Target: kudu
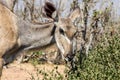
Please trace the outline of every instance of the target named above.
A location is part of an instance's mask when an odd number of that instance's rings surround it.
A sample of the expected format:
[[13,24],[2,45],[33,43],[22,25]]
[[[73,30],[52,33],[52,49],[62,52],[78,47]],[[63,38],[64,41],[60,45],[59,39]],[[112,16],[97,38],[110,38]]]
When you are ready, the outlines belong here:
[[60,52],[62,53],[64,58],[66,58],[68,54],[71,54],[72,52],[72,41],[73,37],[76,32],[76,28],[73,24],[73,22],[79,15],[79,9],[77,8],[72,12],[71,13],[67,18],[60,18],[56,21],[55,16],[53,19],[52,15],[56,10],[56,9],[52,3],[46,2],[44,9],[46,13],[46,16],[54,20],[52,21],[54,22],[38,25],[40,24],[32,24],[20,19],[13,13],[7,8],[4,5],[0,4],[0,77],[2,73],[2,70],[4,63],[9,63],[10,61],[8,60],[12,57],[13,59],[17,53],[21,51],[24,51],[41,47],[48,45],[52,43],[56,43],[58,48],[59,48]]

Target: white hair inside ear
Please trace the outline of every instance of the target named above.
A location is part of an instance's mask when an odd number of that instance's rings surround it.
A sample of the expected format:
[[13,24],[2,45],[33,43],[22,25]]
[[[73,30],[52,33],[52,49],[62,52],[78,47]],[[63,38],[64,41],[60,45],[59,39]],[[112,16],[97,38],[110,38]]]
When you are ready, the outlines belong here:
[[52,17],[54,20],[57,16],[57,11],[54,11],[52,15]]

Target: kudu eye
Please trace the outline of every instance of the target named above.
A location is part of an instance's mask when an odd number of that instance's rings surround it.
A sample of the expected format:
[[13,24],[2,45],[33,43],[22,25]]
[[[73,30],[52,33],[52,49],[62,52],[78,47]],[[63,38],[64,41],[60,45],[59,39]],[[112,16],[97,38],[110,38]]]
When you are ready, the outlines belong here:
[[59,31],[63,36],[64,34],[64,30],[60,28]]

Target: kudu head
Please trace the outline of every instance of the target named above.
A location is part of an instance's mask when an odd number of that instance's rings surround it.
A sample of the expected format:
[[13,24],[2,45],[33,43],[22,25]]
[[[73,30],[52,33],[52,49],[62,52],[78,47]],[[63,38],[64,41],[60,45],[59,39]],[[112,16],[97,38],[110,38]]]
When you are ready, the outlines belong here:
[[71,12],[67,18],[60,18],[60,17],[57,12],[58,12],[53,4],[49,2],[46,2],[44,7],[45,15],[50,18],[53,19],[54,24],[56,27],[55,33],[54,36],[55,34],[55,39],[57,46],[62,54],[62,58],[68,61],[70,61],[71,57],[73,58],[73,46],[72,42],[73,44],[73,39],[75,34],[77,30],[77,27],[72,23],[76,20],[75,19],[79,17],[80,13],[80,12],[79,8],[77,8]]

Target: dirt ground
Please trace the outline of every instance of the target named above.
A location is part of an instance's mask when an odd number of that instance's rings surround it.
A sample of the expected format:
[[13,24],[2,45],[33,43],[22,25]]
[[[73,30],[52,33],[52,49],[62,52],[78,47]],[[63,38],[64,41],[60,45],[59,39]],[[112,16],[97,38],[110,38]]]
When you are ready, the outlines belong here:
[[[5,68],[3,69],[2,80],[31,80],[31,73],[35,78],[37,71],[37,70],[32,64],[28,63],[23,63],[19,64],[15,62],[10,64],[9,63],[8,68]],[[35,66],[39,69],[45,71],[45,72],[50,71],[55,67],[58,65],[48,64],[42,64],[37,66]],[[58,72],[61,72],[59,73],[64,74],[64,72],[65,66],[63,65],[59,65],[58,68]],[[40,80],[42,80],[42,75],[39,75]]]

